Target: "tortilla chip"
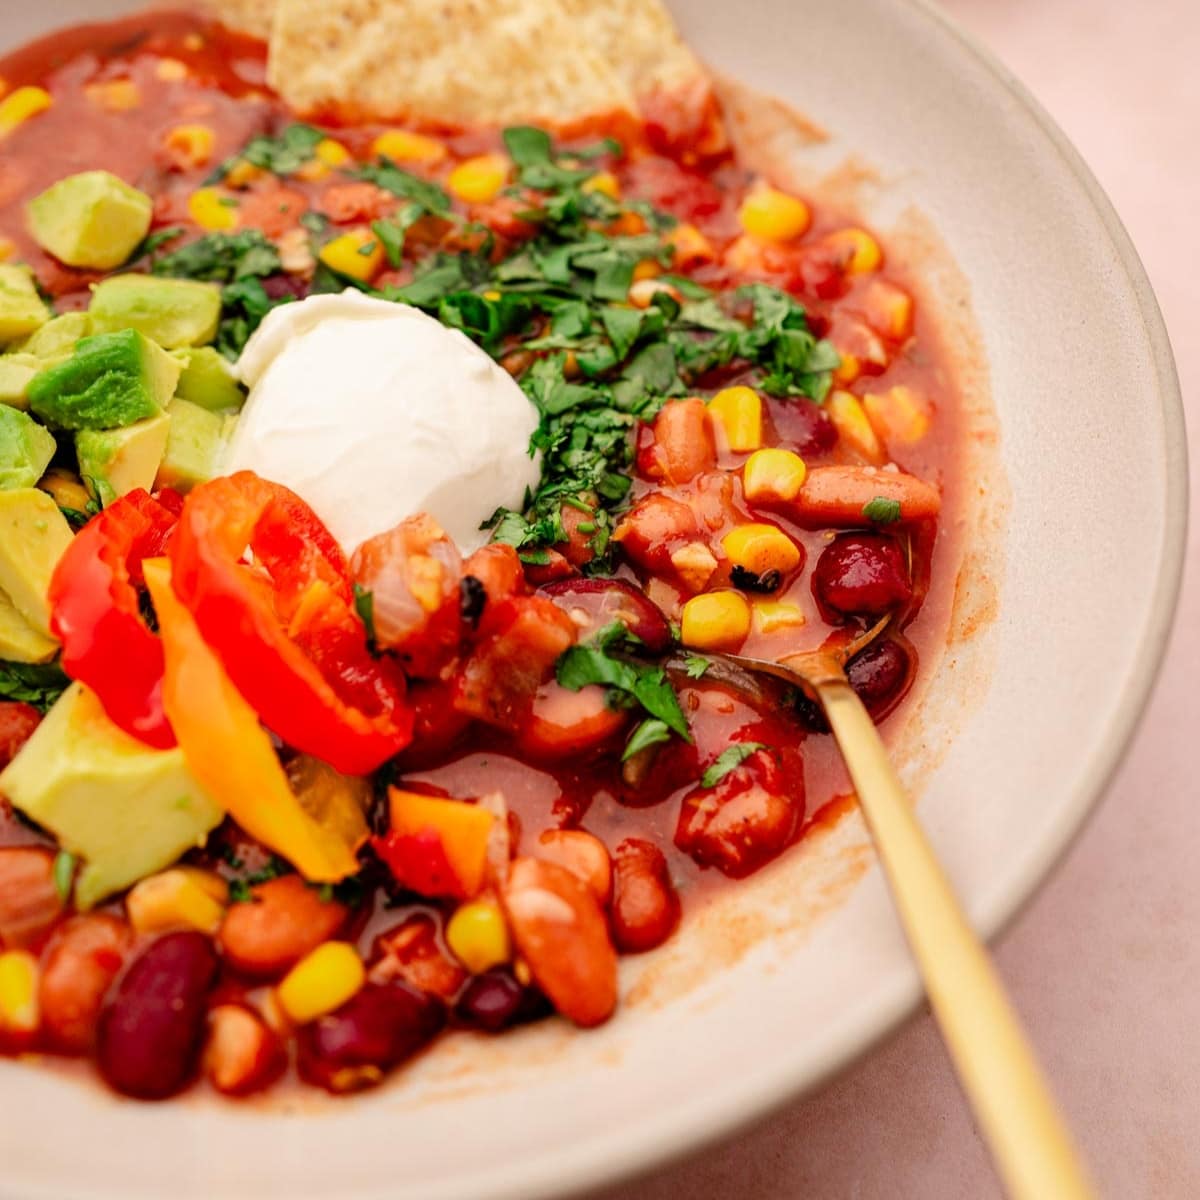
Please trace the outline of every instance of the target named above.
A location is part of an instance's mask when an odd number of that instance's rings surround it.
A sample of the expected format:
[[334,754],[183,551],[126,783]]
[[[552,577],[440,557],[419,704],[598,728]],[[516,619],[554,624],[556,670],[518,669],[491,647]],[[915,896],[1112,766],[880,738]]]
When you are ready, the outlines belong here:
[[445,127],[531,122],[556,129],[578,128],[592,120],[636,111],[631,92],[602,54],[584,38],[556,0],[278,0],[267,78],[288,104],[302,113],[352,120],[374,117]]
[[265,40],[270,36],[271,26],[277,0],[202,0],[200,7],[209,15],[232,30]]

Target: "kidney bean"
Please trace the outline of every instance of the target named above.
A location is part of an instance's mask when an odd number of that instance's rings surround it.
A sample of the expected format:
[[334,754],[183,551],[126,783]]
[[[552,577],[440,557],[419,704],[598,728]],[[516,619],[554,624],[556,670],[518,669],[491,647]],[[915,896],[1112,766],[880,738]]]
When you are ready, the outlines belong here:
[[6,767],[21,749],[40,723],[41,715],[36,708],[26,703],[11,701],[0,703],[0,769]]
[[878,720],[890,712],[907,691],[914,673],[911,653],[898,639],[885,638],[874,641],[849,660],[846,666],[846,673],[850,683],[873,717]]
[[289,875],[253,887],[253,901],[233,904],[228,910],[217,936],[225,960],[238,970],[255,977],[269,978],[282,975],[310,951],[339,932],[347,919],[347,909],[340,903],[323,900],[316,889],[308,887],[298,875]]
[[357,994],[339,1008],[302,1028],[298,1036],[298,1066],[301,1077],[336,1094],[377,1085],[387,1072],[429,1042],[444,1026],[446,1009],[439,1000],[400,981],[366,984]]
[[534,856],[544,861],[555,862],[571,871],[584,882],[602,907],[607,905],[612,889],[612,866],[607,848],[599,839],[586,831],[573,829],[561,830],[542,831],[532,851]]
[[210,938],[196,931],[179,931],[157,938],[130,964],[100,1016],[97,1043],[97,1063],[104,1078],[119,1092],[142,1099],[162,1099],[179,1091],[193,1076],[204,1033],[205,1000],[217,974],[218,959]]
[[104,998],[133,945],[132,929],[123,921],[108,914],[85,914],[70,918],[54,934],[43,957],[39,991],[39,1002],[43,1032],[48,1048],[70,1054],[83,1054],[92,1047]]
[[806,460],[829,453],[837,443],[837,431],[826,411],[812,401],[802,398],[784,400],[768,397],[767,402],[768,412],[781,446],[793,450]]
[[597,578],[577,578],[548,584],[542,589],[581,626],[584,638],[619,620],[644,643],[647,653],[654,655],[665,653],[672,641],[669,623],[663,613],[641,590],[625,580]]
[[228,1003],[215,1006],[208,1012],[208,1031],[203,1054],[203,1070],[215,1089],[225,1094],[241,1096],[265,1089],[278,1078],[286,1065],[287,1057],[283,1042],[254,1011],[242,1004]]
[[55,853],[45,847],[21,846],[0,848],[0,948],[29,948],[39,945],[63,912],[63,900],[54,884],[53,871]]
[[553,1011],[545,996],[534,988],[523,986],[507,968],[496,968],[471,978],[458,1001],[454,1012],[459,1019],[490,1033],[497,1033],[512,1026],[540,1019]]
[[770,753],[760,749],[727,774],[712,788],[697,787],[683,798],[674,839],[676,846],[703,866],[714,866],[730,877],[739,878],[751,873],[779,854],[790,842],[804,813],[803,772],[798,753],[779,752],[798,761],[788,763],[786,774]]
[[604,915],[592,892],[573,872],[556,863],[525,857],[514,860],[502,897],[514,942],[538,985],[561,1014],[584,1028],[600,1024],[610,1016],[617,1002],[617,962]]
[[368,978],[377,984],[400,980],[419,990],[433,994],[449,1002],[458,994],[467,978],[467,972],[444,948],[439,922],[430,914],[422,912],[410,916],[375,938],[368,967]]
[[643,839],[627,838],[618,845],[614,858],[614,886],[610,912],[613,937],[618,950],[623,953],[638,953],[655,948],[669,937],[679,922],[681,909],[678,895],[672,883],[665,856],[656,845]]
[[813,593],[827,618],[835,620],[844,615],[880,616],[907,603],[912,598],[912,587],[904,551],[897,540],[887,535],[860,533],[839,535],[822,551],[814,570],[812,583]]

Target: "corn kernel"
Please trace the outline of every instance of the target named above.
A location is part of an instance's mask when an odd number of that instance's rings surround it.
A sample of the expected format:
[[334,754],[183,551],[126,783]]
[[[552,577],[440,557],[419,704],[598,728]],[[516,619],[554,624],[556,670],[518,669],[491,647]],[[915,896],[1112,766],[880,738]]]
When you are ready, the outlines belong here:
[[879,464],[885,460],[884,450],[861,402],[855,394],[842,390],[833,390],[828,399],[826,408],[842,443],[869,462]]
[[446,941],[451,951],[472,974],[479,974],[509,961],[512,950],[507,924],[498,904],[489,900],[479,900],[462,905],[455,911],[446,927]]
[[215,144],[215,134],[212,128],[203,124],[187,124],[174,127],[164,137],[164,146],[174,161],[183,167],[196,167],[204,165],[211,160]]
[[372,143],[371,151],[374,156],[387,158],[400,162],[413,162],[436,163],[444,159],[447,153],[445,145],[440,141],[434,138],[400,129],[391,129],[380,134]]
[[672,566],[689,589],[694,592],[701,592],[707,585],[718,566],[718,561],[709,548],[702,542],[692,542],[671,553],[670,558]]
[[750,626],[750,610],[748,602],[738,591],[724,590],[693,597],[684,604],[681,617],[681,636],[684,644],[697,649],[736,649],[747,636]]
[[167,82],[179,82],[187,78],[189,70],[185,63],[175,58],[166,57],[158,60],[155,66],[155,74],[161,80]]
[[317,158],[313,158],[300,165],[293,173],[296,178],[308,182],[319,182],[329,177],[332,173],[332,169],[329,165]]
[[806,618],[800,606],[794,603],[785,601],[756,601],[752,607],[752,627],[755,633],[762,635],[768,635],[800,627],[806,624]]
[[0,137],[4,137],[27,120],[51,107],[53,100],[50,94],[43,88],[34,86],[24,86],[17,89],[0,101]]
[[674,248],[673,265],[680,268],[684,268],[714,261],[716,257],[716,253],[710,241],[695,225],[683,222],[670,231],[665,241]]
[[928,433],[931,420],[930,405],[926,399],[906,386],[897,385],[882,393],[865,395],[863,402],[866,417],[878,438],[891,449],[898,445],[910,445],[920,440]]
[[508,158],[497,154],[488,154],[467,159],[454,168],[447,181],[447,187],[454,196],[468,203],[486,203],[496,198],[508,181],[510,166]]
[[882,279],[875,279],[870,282],[862,297],[863,311],[868,323],[877,333],[894,341],[904,341],[912,332],[914,307],[912,297],[900,287]]
[[807,205],[800,199],[766,185],[761,185],[752,189],[745,197],[739,210],[739,222],[743,230],[754,238],[771,242],[785,242],[797,238],[807,230],[810,222],[810,213]]
[[188,211],[191,219],[207,231],[227,231],[235,228],[238,223],[238,214],[235,202],[221,190],[211,187],[205,187],[193,192],[188,199]]
[[147,933],[180,926],[214,934],[223,919],[227,897],[227,886],[219,875],[196,868],[178,867],[141,879],[126,896],[126,911],[131,924],[137,932]]
[[761,523],[750,523],[735,527],[722,540],[722,547],[732,563],[756,575],[774,571],[786,574],[795,569],[801,561],[801,550],[783,531],[772,525]]
[[607,171],[600,171],[583,182],[580,190],[584,192],[594,192],[602,194],[615,201],[619,201],[621,197],[621,189],[619,181],[615,175]]
[[36,486],[51,496],[59,507],[84,512],[92,499],[77,474],[64,468],[50,468]]
[[367,229],[356,229],[333,239],[321,248],[318,255],[321,261],[333,270],[364,282],[369,282],[382,269],[385,253],[382,244],[376,235]]
[[845,268],[849,274],[864,274],[877,270],[882,263],[882,251],[876,239],[864,229],[851,227],[836,231],[826,236],[822,241],[846,255]]
[[661,293],[665,293],[677,301],[681,299],[681,293],[672,285],[656,278],[641,278],[631,284],[628,295],[629,303],[637,308],[644,309],[650,306],[655,296]]
[[716,425],[723,431],[727,446],[732,452],[754,451],[762,445],[762,400],[754,390],[745,386],[734,386],[720,391],[710,401],[708,407]]
[[840,385],[845,385],[853,382],[861,373],[862,368],[860,359],[856,356],[844,351],[840,351],[840,363],[833,373],[833,381]]
[[277,987],[276,994],[280,1005],[290,1020],[298,1024],[307,1023],[337,1008],[356,994],[365,982],[365,970],[362,960],[352,946],[344,942],[330,941],[318,946],[293,967]]
[[0,953],[0,1031],[12,1034],[30,1034],[36,1031],[40,1020],[38,1001],[39,968],[37,958],[26,950],[10,950]]
[[636,263],[633,272],[633,278],[635,282],[648,280],[656,278],[662,272],[657,260],[650,258],[643,258]]
[[340,142],[331,138],[324,138],[314,147],[314,155],[316,159],[330,167],[338,167],[343,165],[351,159],[350,151]]
[[231,188],[242,189],[262,178],[266,173],[263,169],[243,159],[238,159],[224,175],[224,183]]
[[85,96],[94,104],[111,112],[129,111],[139,106],[141,102],[141,94],[137,84],[131,79],[116,79],[90,84],[85,89]]
[[800,456],[789,450],[777,448],[767,448],[754,452],[745,464],[743,472],[743,489],[746,500],[752,503],[775,503],[792,501],[798,495],[807,475],[806,465]]

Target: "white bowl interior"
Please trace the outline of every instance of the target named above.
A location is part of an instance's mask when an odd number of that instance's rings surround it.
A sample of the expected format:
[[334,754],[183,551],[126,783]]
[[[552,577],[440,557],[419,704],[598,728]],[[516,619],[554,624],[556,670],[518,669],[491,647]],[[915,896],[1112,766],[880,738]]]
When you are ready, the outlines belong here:
[[[1070,150],[1020,93],[926,9],[889,0],[758,0],[740,5],[680,0],[672,4],[690,41],[721,71],[788,100],[834,135],[824,161],[853,152],[877,168],[883,182],[866,196],[869,213],[885,228],[912,204],[932,221],[970,282],[971,300],[983,336],[1012,496],[999,617],[946,657],[921,715],[920,736],[931,744],[958,720],[956,695],[967,685],[979,702],[920,796],[922,819],[975,921],[992,932],[1036,886],[1095,799],[1139,713],[1168,626],[1181,556],[1183,446],[1170,353],[1143,275],[1109,208]],[[584,1187],[682,1150],[818,1081],[880,1035],[916,998],[916,979],[858,818],[849,818],[817,849],[791,857],[701,915],[666,955],[628,967],[634,1002],[607,1028],[581,1037],[554,1023],[493,1043],[462,1037],[414,1065],[395,1086],[337,1106],[298,1100],[285,1112],[196,1101],[153,1107],[120,1102],[93,1085],[22,1065],[0,1063],[0,1194],[19,1196],[531,1196]],[[5,1],[2,40],[10,45],[55,26],[126,10],[129,4],[76,0],[38,8]],[[673,994],[663,981],[673,970],[683,980]]]

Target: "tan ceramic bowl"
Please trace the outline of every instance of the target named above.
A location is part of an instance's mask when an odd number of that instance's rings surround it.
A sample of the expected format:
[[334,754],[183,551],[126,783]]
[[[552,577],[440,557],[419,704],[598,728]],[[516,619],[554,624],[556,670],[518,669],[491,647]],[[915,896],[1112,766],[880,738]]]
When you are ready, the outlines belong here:
[[[780,136],[769,156],[815,193],[834,178],[919,269],[953,343],[974,432],[970,485],[957,506],[969,553],[957,588],[952,645],[906,727],[899,752],[925,825],[980,930],[992,935],[1034,891],[1074,835],[1109,778],[1137,722],[1162,654],[1179,580],[1185,515],[1185,448],[1176,377],[1160,314],[1136,255],[1104,195],[1062,135],[1010,77],[925,4],[898,0],[679,0],[673,5],[690,40],[721,73],[784,99],[830,133],[828,142],[806,146],[763,105],[749,110]],[[91,1082],[22,1064],[0,1063],[0,1194],[9,1197],[413,1197],[534,1197],[582,1189],[681,1153],[816,1085],[867,1049],[917,1003],[919,986],[858,818],[853,815],[702,912],[664,952],[624,965],[625,1008],[609,1026],[583,1036],[554,1021],[495,1041],[458,1034],[377,1092],[333,1105],[311,1097],[264,1109],[195,1098],[155,1107],[120,1101]],[[120,0],[62,0],[41,6],[4,0],[1,41],[14,44],[57,25],[121,12]]]

